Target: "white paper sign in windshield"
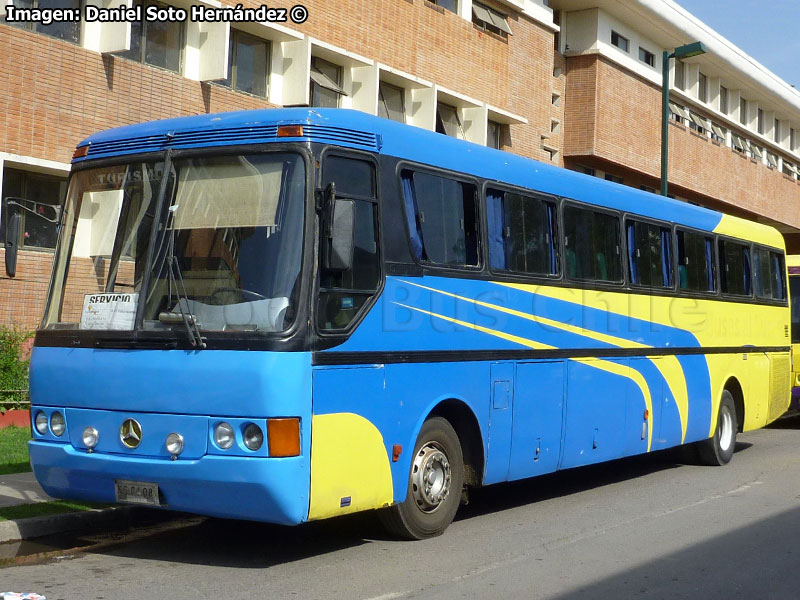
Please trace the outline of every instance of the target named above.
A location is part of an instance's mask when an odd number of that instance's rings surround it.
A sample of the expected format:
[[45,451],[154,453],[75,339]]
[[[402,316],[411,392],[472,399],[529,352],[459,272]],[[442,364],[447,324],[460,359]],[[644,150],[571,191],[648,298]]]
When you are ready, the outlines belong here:
[[102,293],[85,295],[80,325],[80,329],[111,330],[132,330],[134,326],[139,293],[126,294],[112,293]]

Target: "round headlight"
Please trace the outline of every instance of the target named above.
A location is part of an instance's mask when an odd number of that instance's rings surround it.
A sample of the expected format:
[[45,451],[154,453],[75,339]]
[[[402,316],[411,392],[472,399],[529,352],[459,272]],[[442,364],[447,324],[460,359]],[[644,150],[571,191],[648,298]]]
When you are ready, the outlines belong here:
[[44,435],[47,433],[48,421],[47,415],[42,411],[38,411],[35,417],[35,429],[39,434]]
[[245,446],[252,451],[256,451],[262,446],[264,439],[263,433],[261,429],[258,425],[251,423],[245,429],[243,435]]
[[51,415],[50,420],[50,428],[52,433],[57,437],[61,436],[65,432],[66,426],[65,420],[63,414],[55,410]]
[[82,439],[83,443],[86,447],[90,449],[94,448],[97,444],[99,439],[99,434],[98,430],[90,426],[85,428],[82,434]]
[[215,443],[222,449],[228,449],[233,445],[235,438],[233,429],[227,422],[222,422],[215,427],[214,437]]
[[167,437],[165,443],[167,451],[174,457],[176,457],[183,451],[184,447],[184,439],[181,434],[175,433],[170,433]]

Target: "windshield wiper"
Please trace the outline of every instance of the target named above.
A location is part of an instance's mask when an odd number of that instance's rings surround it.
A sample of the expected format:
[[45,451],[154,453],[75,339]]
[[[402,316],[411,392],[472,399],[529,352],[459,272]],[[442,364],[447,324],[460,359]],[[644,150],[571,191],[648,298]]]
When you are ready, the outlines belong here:
[[[160,323],[175,324],[182,321],[185,327],[193,347],[204,350],[207,346],[205,340],[202,336],[198,325],[196,316],[189,311],[188,297],[178,261],[174,254],[175,232],[173,228],[170,233],[167,258],[169,281],[169,289],[168,304],[172,301],[173,284],[175,288],[175,294],[178,299],[177,306],[179,312],[161,312],[158,317]],[[184,302],[187,306],[184,311]]]

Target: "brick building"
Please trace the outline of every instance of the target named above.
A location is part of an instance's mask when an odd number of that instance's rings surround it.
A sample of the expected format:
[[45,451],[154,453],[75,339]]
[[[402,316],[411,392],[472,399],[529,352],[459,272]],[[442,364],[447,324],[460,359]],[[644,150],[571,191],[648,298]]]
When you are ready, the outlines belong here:
[[[681,62],[671,61],[670,192],[679,198],[780,227],[792,251],[800,251],[800,139],[800,93],[669,0],[305,0],[309,18],[304,23],[157,21],[35,23],[0,21],[0,184],[1,194],[52,205],[64,197],[70,157],[76,143],[94,131],[136,122],[193,114],[265,107],[306,105],[351,107],[637,187],[659,188],[662,52],[693,41],[704,41],[709,53]],[[33,329],[41,317],[56,235],[55,224],[26,212],[16,279],[10,280],[0,271],[0,322]],[[17,7],[119,7],[121,0],[4,0]],[[171,0],[171,6],[188,10],[195,2]],[[170,5],[151,2],[141,11],[164,9]],[[214,0],[204,0],[203,7],[230,6]],[[260,7],[258,0],[243,0],[244,7]],[[277,2],[268,6],[291,8],[292,4]]]

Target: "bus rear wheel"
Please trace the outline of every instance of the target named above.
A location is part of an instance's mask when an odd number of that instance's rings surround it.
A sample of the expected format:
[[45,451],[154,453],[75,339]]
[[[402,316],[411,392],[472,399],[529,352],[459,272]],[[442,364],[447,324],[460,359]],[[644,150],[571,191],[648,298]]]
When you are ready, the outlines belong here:
[[723,466],[731,460],[735,447],[738,428],[737,415],[733,398],[729,390],[724,390],[721,398],[715,432],[711,438],[698,443],[697,447],[698,455],[702,463],[711,466]]
[[423,424],[416,442],[410,470],[406,499],[402,502],[379,512],[384,527],[392,534],[406,539],[419,540],[440,535],[451,524],[460,503],[464,473],[462,449],[456,432],[446,419],[434,416]]

